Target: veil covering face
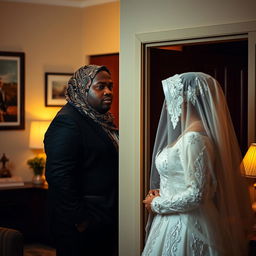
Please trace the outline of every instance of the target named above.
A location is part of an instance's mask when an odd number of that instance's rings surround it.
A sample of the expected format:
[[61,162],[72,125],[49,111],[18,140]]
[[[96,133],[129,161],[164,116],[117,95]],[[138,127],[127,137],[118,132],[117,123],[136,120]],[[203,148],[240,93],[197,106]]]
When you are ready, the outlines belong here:
[[[194,132],[201,135],[205,139],[199,154],[203,154],[207,161],[207,174],[196,179],[204,178],[205,186],[202,198],[202,202],[198,203],[203,205],[205,200],[209,199],[213,202],[216,212],[213,222],[206,223],[205,232],[209,234],[210,242],[217,247],[225,247],[229,255],[246,255],[247,246],[246,235],[250,228],[252,216],[248,192],[243,176],[243,169],[241,165],[242,157],[224,95],[220,85],[214,78],[209,75],[198,72],[188,72],[190,73],[177,74],[162,81],[162,83],[165,99],[162,109],[154,146],[152,158],[150,186],[151,189],[160,189],[160,178],[155,161],[158,154],[168,147],[172,147],[178,143],[181,150],[180,156],[186,163],[186,151],[188,150],[185,135]],[[168,159],[166,164],[173,165],[174,159]],[[218,238],[218,233],[223,233],[222,239]],[[148,226],[149,229],[152,216],[150,216]],[[198,154],[195,151],[191,154]]]

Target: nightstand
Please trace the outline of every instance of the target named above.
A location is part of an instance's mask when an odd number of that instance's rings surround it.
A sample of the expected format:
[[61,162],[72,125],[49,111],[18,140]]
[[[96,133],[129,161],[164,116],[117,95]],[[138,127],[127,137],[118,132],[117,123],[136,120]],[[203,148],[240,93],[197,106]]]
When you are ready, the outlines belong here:
[[47,197],[48,185],[35,185],[27,181],[24,186],[8,187],[0,188],[0,226],[19,230],[24,235],[25,243],[39,243],[50,244],[49,235],[47,215]]

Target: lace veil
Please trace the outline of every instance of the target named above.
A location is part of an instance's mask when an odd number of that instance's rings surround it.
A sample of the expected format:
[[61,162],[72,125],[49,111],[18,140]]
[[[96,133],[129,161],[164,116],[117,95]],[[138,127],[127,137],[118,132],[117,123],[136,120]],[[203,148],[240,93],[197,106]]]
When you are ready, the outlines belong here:
[[[225,230],[224,242],[225,246],[230,246],[227,250],[233,255],[245,255],[246,245],[246,233],[250,227],[251,213],[249,195],[242,176],[243,172],[243,167],[241,166],[242,158],[224,95],[218,82],[212,76],[198,72],[188,72],[190,73],[177,74],[162,81],[162,83],[165,99],[162,109],[153,151],[151,173],[151,189],[159,189],[160,185],[160,181],[159,174],[156,168],[155,160],[157,155],[166,147],[171,147],[178,143],[185,146],[185,135],[189,132],[195,132],[200,134],[209,140],[211,145],[206,152],[209,162],[208,168],[209,170],[208,196],[212,198],[217,209],[219,218],[218,222],[222,225],[214,228]],[[152,216],[149,219],[149,225],[151,220]]]

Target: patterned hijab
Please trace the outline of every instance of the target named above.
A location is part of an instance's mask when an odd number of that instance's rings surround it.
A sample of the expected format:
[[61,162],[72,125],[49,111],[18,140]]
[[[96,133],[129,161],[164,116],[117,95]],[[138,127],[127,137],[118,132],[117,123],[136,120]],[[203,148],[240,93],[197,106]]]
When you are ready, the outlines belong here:
[[109,112],[102,114],[98,112],[93,108],[89,105],[87,100],[88,92],[95,76],[101,71],[107,71],[110,75],[110,71],[104,66],[90,65],[85,65],[77,70],[69,80],[67,89],[66,94],[66,100],[83,114],[87,115],[94,121],[100,125],[107,134],[113,143],[116,149],[118,150],[118,130],[113,122],[113,115]]

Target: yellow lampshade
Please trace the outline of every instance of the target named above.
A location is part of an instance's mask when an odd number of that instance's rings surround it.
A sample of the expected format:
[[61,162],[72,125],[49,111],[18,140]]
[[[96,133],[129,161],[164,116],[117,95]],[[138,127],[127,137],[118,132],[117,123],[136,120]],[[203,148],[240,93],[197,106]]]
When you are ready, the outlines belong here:
[[249,148],[243,160],[244,167],[245,171],[245,174],[247,177],[256,178],[256,143],[252,143]]
[[50,121],[31,121],[30,131],[29,146],[32,149],[43,149],[44,147],[43,143],[44,135],[50,123]]

